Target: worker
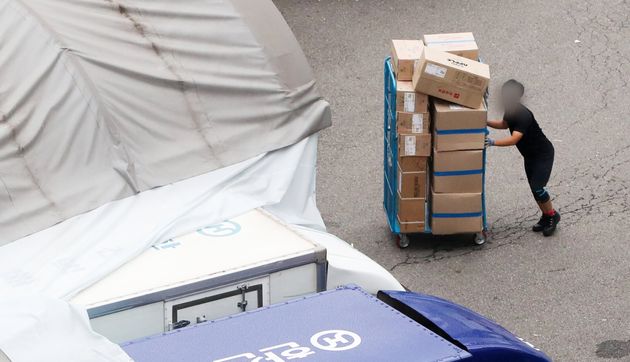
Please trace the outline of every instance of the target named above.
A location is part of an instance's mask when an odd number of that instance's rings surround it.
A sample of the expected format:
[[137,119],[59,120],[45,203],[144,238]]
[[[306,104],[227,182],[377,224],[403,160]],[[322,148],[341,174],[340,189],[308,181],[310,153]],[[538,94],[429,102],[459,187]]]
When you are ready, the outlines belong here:
[[542,232],[545,237],[553,235],[560,220],[560,214],[553,207],[550,195],[546,189],[551,173],[554,160],[554,147],[542,131],[532,112],[522,104],[522,98],[525,90],[522,83],[512,79],[504,83],[501,90],[501,103],[504,113],[503,120],[487,120],[488,126],[495,129],[509,129],[511,136],[495,140],[490,138],[486,138],[486,147],[495,146],[506,147],[515,145],[523,157],[526,176],[533,195],[542,213],[540,220],[533,227],[533,231]]

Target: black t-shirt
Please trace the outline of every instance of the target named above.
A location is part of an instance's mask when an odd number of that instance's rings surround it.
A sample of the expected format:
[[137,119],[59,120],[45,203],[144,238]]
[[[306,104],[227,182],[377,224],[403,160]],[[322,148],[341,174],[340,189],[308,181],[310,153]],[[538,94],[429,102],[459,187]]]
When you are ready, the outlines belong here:
[[533,157],[551,154],[553,153],[553,147],[551,143],[543,133],[532,112],[521,104],[515,112],[504,114],[504,121],[506,122],[511,134],[515,131],[521,132],[524,135],[516,145],[521,154],[525,157]]

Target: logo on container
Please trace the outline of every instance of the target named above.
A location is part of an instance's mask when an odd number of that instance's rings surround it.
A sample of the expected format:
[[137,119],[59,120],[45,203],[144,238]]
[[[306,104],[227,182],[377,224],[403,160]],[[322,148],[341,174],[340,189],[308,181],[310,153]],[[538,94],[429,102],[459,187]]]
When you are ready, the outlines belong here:
[[[287,360],[300,359],[314,355],[317,351],[308,347],[304,347],[294,341],[293,341],[259,349],[256,353],[248,352],[242,353],[225,358],[215,359],[214,362],[259,361],[263,361],[286,362]],[[355,348],[361,344],[361,337],[357,334],[353,332],[345,330],[325,330],[314,334],[310,339],[311,345],[320,351],[337,352],[346,351]]]
[[236,234],[241,231],[241,226],[237,223],[233,221],[224,221],[224,222],[207,226],[197,230],[198,233],[205,236],[216,237],[224,237],[231,236]]
[[311,337],[310,341],[312,345],[319,349],[327,351],[345,351],[357,347],[361,342],[360,336],[356,333],[344,330],[328,330],[317,333]]

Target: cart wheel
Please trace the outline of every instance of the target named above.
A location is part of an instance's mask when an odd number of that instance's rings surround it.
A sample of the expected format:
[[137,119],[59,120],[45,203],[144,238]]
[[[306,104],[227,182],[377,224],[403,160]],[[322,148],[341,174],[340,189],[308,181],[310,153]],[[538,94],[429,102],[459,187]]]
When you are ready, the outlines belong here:
[[410,244],[410,242],[409,237],[405,234],[400,234],[397,239],[397,245],[399,248],[403,249],[407,248]]
[[486,237],[484,232],[480,233],[478,233],[475,235],[474,242],[476,245],[481,245],[485,244],[486,240]]

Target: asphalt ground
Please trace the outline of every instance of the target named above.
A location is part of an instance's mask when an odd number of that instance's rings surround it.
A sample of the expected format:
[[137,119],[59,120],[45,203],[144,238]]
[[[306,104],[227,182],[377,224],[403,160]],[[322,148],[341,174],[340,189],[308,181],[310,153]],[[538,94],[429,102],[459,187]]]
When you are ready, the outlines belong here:
[[[424,1],[403,0],[391,1],[343,0],[333,1],[275,0],[299,40],[315,72],[321,92],[332,105],[334,126],[322,133],[319,151],[318,204],[330,231],[346,240],[387,268],[407,287],[453,300],[494,319],[518,335],[540,347],[556,361],[630,361],[630,201],[627,194],[630,183],[630,99],[627,82],[630,75],[630,4],[626,1],[512,1]],[[526,182],[521,158],[516,149],[493,148],[488,153],[487,202],[490,237],[485,246],[475,246],[467,239],[415,238],[408,249],[399,250],[388,228],[382,205],[382,63],[392,38],[420,38],[423,33],[474,31],[485,62],[490,64],[492,77],[490,115],[497,118],[496,96],[499,85],[508,78],[516,78],[526,85],[526,101],[556,149],[556,161],[549,189],[563,218],[557,234],[549,239],[529,231],[539,215]],[[506,135],[502,132],[492,132],[494,139]]]

